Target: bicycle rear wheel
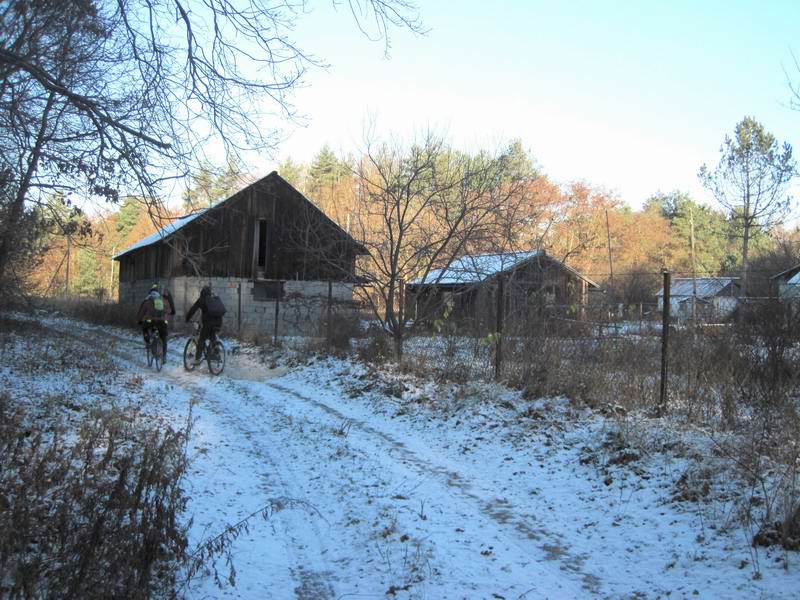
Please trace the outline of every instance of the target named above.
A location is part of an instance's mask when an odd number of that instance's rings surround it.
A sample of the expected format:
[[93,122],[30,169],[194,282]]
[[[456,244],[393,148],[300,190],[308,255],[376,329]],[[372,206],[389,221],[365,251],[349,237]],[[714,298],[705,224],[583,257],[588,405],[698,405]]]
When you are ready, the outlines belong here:
[[152,343],[152,349],[153,361],[155,365],[157,371],[160,371],[163,365],[163,343],[160,337],[156,337]]
[[207,363],[210,373],[214,375],[220,375],[224,369],[226,360],[226,353],[224,345],[219,341],[217,340],[210,343],[208,349]]
[[149,337],[145,343],[146,362],[148,367],[151,367],[153,362],[153,355],[151,349],[151,341]]
[[195,338],[190,338],[186,343],[184,350],[183,357],[183,361],[185,370],[192,372],[195,368],[194,360],[197,346]]

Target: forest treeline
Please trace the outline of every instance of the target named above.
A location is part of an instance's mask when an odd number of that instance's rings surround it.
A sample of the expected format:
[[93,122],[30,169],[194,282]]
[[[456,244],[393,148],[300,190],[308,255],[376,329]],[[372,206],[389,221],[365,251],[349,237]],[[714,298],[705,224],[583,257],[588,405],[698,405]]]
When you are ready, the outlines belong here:
[[[659,191],[642,200],[640,209],[624,203],[616,194],[585,181],[556,182],[537,165],[535,159],[518,139],[492,156],[487,153],[463,154],[437,140],[427,139],[416,149],[405,149],[406,156],[425,148],[436,154],[430,161],[438,164],[437,178],[446,166],[458,173],[458,185],[487,186],[473,178],[466,182],[465,170],[482,171],[484,178],[491,176],[493,187],[480,193],[502,195],[486,208],[492,226],[471,230],[469,237],[451,235],[441,246],[450,248],[458,241],[457,253],[509,252],[542,249],[605,286],[611,299],[622,302],[651,302],[664,267],[679,276],[739,275],[742,267],[742,230],[736,210],[724,210],[700,202],[683,191]],[[179,207],[154,220],[148,202],[136,197],[122,198],[118,205],[100,216],[88,217],[55,194],[43,220],[45,232],[30,255],[34,258],[27,278],[33,293],[104,298],[114,297],[118,280],[112,256],[163,225],[168,219],[199,210],[231,195],[255,179],[235,158],[215,167],[209,163],[192,175]],[[403,177],[421,179],[430,175],[419,165],[414,176],[403,172],[384,174],[385,184],[376,183],[385,154],[340,157],[326,144],[308,164],[287,158],[277,168],[278,173],[357,239],[381,253],[380,244],[388,229],[396,225],[387,220],[385,211],[400,199],[375,197],[383,193],[391,196],[391,186],[410,182]],[[767,295],[770,276],[799,262],[800,230],[779,224],[765,227],[758,223],[749,231],[750,295]],[[443,205],[423,205],[423,200],[406,196],[407,208],[420,209],[420,231],[431,238],[447,235],[451,222],[436,216]],[[394,276],[422,276],[426,265],[447,262],[447,252],[404,272],[398,267]],[[476,203],[464,206],[465,219],[481,209]],[[399,250],[401,253],[422,252],[420,242]],[[444,203],[456,204],[451,192],[435,191],[451,198]],[[425,183],[431,189],[448,183]],[[489,163],[496,166],[487,177]],[[61,215],[55,224],[52,214]]]

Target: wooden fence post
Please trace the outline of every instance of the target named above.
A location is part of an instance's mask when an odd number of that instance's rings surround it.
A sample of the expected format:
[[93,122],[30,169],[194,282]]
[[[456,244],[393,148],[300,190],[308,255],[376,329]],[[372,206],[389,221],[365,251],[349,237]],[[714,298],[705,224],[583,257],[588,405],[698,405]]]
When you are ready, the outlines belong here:
[[660,395],[658,410],[658,415],[664,415],[667,409],[668,393],[668,342],[670,319],[670,294],[671,276],[669,271],[665,269],[663,272],[663,296],[662,319],[662,337],[661,370]]
[[497,301],[496,316],[495,339],[495,379],[500,381],[502,369],[502,337],[504,321],[504,278],[499,275],[497,286]]

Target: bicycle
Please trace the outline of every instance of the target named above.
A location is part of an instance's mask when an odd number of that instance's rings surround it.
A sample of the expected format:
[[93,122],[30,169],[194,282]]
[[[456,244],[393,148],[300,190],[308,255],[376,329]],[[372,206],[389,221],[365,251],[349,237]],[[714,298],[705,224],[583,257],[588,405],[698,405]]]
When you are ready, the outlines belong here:
[[147,338],[145,342],[145,347],[147,366],[150,367],[155,363],[155,367],[157,371],[161,370],[164,363],[164,359],[163,342],[156,327],[152,322],[148,322],[148,326],[146,333]]
[[[210,336],[205,342],[201,352],[201,362],[204,358],[207,363],[209,371],[212,375],[220,375],[224,369],[226,361],[226,351],[223,342],[218,338],[217,333],[218,328],[214,328]],[[195,322],[193,324],[194,331],[192,335],[185,345],[183,356],[184,368],[190,372],[194,370],[197,365],[194,362],[201,327],[199,323]]]

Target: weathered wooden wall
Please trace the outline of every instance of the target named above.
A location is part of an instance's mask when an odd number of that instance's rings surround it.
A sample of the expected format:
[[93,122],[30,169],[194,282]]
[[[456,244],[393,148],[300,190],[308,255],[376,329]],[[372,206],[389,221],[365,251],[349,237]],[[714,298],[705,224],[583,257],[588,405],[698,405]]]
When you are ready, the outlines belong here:
[[267,256],[264,277],[268,279],[291,280],[344,281],[353,279],[357,246],[349,236],[304,197],[276,174],[272,173],[201,215],[165,240],[134,251],[120,257],[120,281],[127,283],[147,279],[171,278],[185,276],[255,278],[255,249],[256,229],[259,219],[267,220]]

